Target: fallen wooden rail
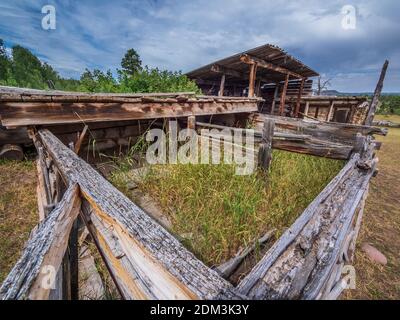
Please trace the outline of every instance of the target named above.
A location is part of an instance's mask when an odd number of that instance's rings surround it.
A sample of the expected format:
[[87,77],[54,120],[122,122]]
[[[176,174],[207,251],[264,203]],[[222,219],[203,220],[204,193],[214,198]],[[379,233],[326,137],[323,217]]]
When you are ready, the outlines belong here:
[[80,202],[78,184],[71,184],[65,193],[63,198],[33,232],[21,257],[9,274],[3,283],[0,289],[0,299],[48,299],[52,288],[54,288],[57,273],[59,270],[67,248],[69,235],[71,229],[74,221],[78,215],[80,210]]
[[369,181],[375,171],[375,159],[366,169],[360,169],[361,164],[370,161],[373,156],[374,143],[371,142],[366,156],[361,159],[356,153],[341,171],[326,187],[295,222],[270,249],[249,274],[237,285],[240,293],[252,299],[327,299],[336,298],[343,289],[341,279],[341,274],[344,264],[350,262],[351,252],[350,242],[354,242],[358,232],[353,232],[356,228],[353,224],[356,219],[357,214],[362,214],[363,201],[367,191]]
[[[316,138],[309,134],[304,134],[292,132],[282,132],[274,131],[272,143],[272,147],[276,149],[300,153],[329,158],[345,160],[349,159],[354,147],[355,139],[352,145],[348,145],[325,139]],[[227,133],[230,131],[241,132],[243,135],[248,134],[253,134],[255,143],[260,143],[262,139],[262,132],[259,130],[237,128],[199,122],[196,122],[196,126],[214,129],[223,130]],[[216,137],[221,137],[221,134],[211,132],[209,135]]]
[[352,144],[355,140],[357,133],[360,133],[365,136],[375,134],[384,136],[388,133],[387,129],[377,127],[344,123],[323,122],[311,121],[305,121],[301,119],[291,118],[255,113],[250,116],[250,119],[256,122],[256,130],[261,130],[265,119],[270,119],[275,121],[276,129],[279,132],[284,132],[310,135],[321,140],[328,140],[344,144]]

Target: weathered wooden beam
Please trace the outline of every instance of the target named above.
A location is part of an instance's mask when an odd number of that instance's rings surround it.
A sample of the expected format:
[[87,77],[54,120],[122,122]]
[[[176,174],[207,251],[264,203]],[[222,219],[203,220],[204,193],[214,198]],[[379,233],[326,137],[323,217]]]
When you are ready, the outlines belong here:
[[216,73],[223,74],[233,77],[241,79],[247,79],[247,75],[246,74],[233,69],[216,64],[213,64],[211,67],[211,71]]
[[326,121],[329,122],[333,115],[334,105],[335,105],[335,101],[332,101],[330,104],[329,110],[327,114]]
[[295,112],[294,116],[297,118],[299,115],[301,102],[301,98],[303,91],[304,86],[306,79],[307,78],[303,78],[301,81],[300,86],[298,93],[296,104]]
[[272,103],[271,110],[270,114],[273,115],[275,111],[276,104],[277,98],[278,100],[279,88],[279,83],[277,83],[274,91],[273,101]]
[[188,119],[187,124],[187,128],[190,129],[195,130],[196,126],[196,117],[194,116],[189,116]]
[[304,114],[304,116],[307,116],[308,114],[310,104],[308,100],[306,103]]
[[289,74],[287,74],[286,77],[282,91],[280,101],[280,107],[279,112],[280,116],[282,116],[284,115],[285,105],[286,97],[286,93],[288,85],[289,78]]
[[[353,145],[348,145],[332,141],[328,139],[321,139],[313,136],[295,132],[286,132],[282,131],[278,132],[275,129],[272,141],[272,148],[293,152],[307,154],[335,159],[348,160],[353,150]],[[244,134],[249,134],[254,135],[254,141],[257,143],[262,143],[262,129],[260,130],[245,129],[229,127],[219,125],[196,122],[197,126],[224,130],[228,129],[233,132],[238,131]]]
[[365,125],[372,125],[372,124],[378,104],[382,89],[383,89],[383,84],[388,66],[390,61],[386,60],[382,68],[380,76],[370,105],[366,118],[364,122]]
[[264,122],[262,133],[262,137],[261,141],[259,145],[258,158],[258,163],[259,167],[268,172],[272,158],[272,145],[275,125],[273,120],[266,119]]
[[348,233],[350,224],[359,205],[374,170],[373,168],[366,172],[357,168],[358,155],[355,155],[341,171],[312,202],[303,213],[272,247],[256,266],[238,285],[238,291],[252,299],[315,299],[319,298],[325,284],[332,272],[333,267],[340,257],[341,249]]
[[4,281],[0,289],[0,299],[48,299],[52,288],[54,288],[56,274],[59,269],[68,245],[68,239],[70,231],[75,220],[79,213],[80,204],[79,191],[77,184],[70,184],[62,199],[37,228],[27,243],[24,251],[21,257]]
[[112,272],[119,283],[124,298],[129,299],[147,298],[152,299],[199,299],[238,298],[232,285],[227,282],[214,271],[208,268],[191,253],[174,237],[114,187],[89,165],[63,144],[48,130],[39,130],[39,137],[58,169],[67,181],[78,183],[83,196],[93,209],[93,215],[85,218],[92,221],[98,238]]
[[223,96],[224,94],[225,81],[226,75],[224,74],[226,73],[222,74],[220,84],[220,88],[218,94],[219,96]]
[[1,121],[4,126],[19,126],[56,124],[85,123],[101,121],[113,121],[151,119],[174,117],[186,117],[192,115],[205,115],[248,112],[257,111],[257,103],[260,99],[251,99],[247,98],[243,100],[231,97],[219,97],[216,99],[212,98],[190,99],[183,102],[170,102],[166,101],[160,102],[115,103],[89,103],[73,102],[69,103],[61,102],[8,102],[0,103],[0,111]]
[[254,64],[250,64],[249,85],[248,94],[249,97],[254,97],[255,88],[255,84],[257,69],[257,65],[255,62]]
[[264,122],[265,118],[269,118],[275,121],[276,132],[290,132],[303,134],[312,136],[321,140],[330,140],[335,142],[353,145],[356,139],[357,133],[361,133],[363,135],[371,135],[375,134],[384,136],[388,133],[387,129],[377,127],[357,125],[355,124],[326,122],[306,121],[299,119],[269,115],[256,113],[251,116],[251,119],[255,121],[256,125],[256,130],[261,130]]
[[82,143],[85,137],[86,133],[88,129],[88,125],[85,125],[77,140],[75,144],[74,151],[78,154],[80,150]]
[[247,64],[257,64],[259,67],[264,68],[278,72],[287,75],[289,75],[296,78],[300,78],[300,79],[304,78],[303,76],[295,72],[291,71],[287,69],[273,64],[261,59],[260,59],[246,54],[242,54],[240,58],[241,61]]

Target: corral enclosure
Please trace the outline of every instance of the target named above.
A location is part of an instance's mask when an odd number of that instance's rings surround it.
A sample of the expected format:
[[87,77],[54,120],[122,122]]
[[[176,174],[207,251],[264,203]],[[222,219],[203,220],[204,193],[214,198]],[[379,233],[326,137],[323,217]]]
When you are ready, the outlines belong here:
[[[39,224],[32,232],[22,255],[1,286],[0,299],[79,299],[79,256],[83,241],[90,240],[95,246],[119,295],[125,299],[336,299],[345,287],[342,271],[352,261],[370,179],[377,173],[375,151],[381,146],[372,135],[386,135],[387,131],[371,126],[382,88],[388,62],[384,66],[371,103],[356,97],[329,97],[311,96],[311,77],[318,76],[316,72],[275,46],[267,45],[215,62],[187,74],[209,95],[201,96],[190,92],[139,94],[95,94],[0,87],[0,133],[1,157],[21,159],[25,148],[33,144],[37,153],[37,187]],[[147,173],[135,180],[130,178],[141,160],[139,152],[143,147],[143,137],[151,128],[170,136],[169,121],[174,121],[178,128],[200,133],[200,144],[206,141],[218,144],[224,139],[224,149],[234,154],[246,152],[258,167],[248,176],[236,176],[232,172],[236,167],[231,164],[208,165],[182,164],[155,165],[144,169]],[[161,212],[147,205],[140,206],[131,191],[137,189],[161,207]],[[250,135],[255,143],[251,148],[225,139],[230,135],[246,138]],[[122,154],[127,157],[116,159],[117,167],[111,167],[103,161]],[[109,183],[107,176],[119,189]],[[203,129],[211,129],[205,136]],[[51,286],[46,284],[50,276]]]
[[[38,166],[39,182],[38,193],[41,222],[31,237],[21,258],[2,285],[0,292],[2,299],[21,298],[76,298],[76,265],[77,239],[81,232],[77,221],[82,221],[100,253],[121,296],[126,299],[240,299],[244,297],[257,299],[292,298],[316,299],[337,297],[341,290],[341,271],[346,262],[351,261],[369,181],[375,172],[376,164],[374,149],[380,146],[372,139],[372,134],[385,134],[384,130],[366,125],[325,123],[265,115],[255,113],[260,98],[201,97],[188,93],[161,95],[111,95],[52,93],[13,89],[0,96],[2,124],[11,127],[28,126],[30,136],[38,152]],[[319,156],[317,162],[345,160],[345,164],[338,174],[326,172],[326,185],[320,193],[318,189],[299,212],[292,212],[288,224],[276,233],[276,241],[260,254],[257,264],[233,285],[225,279],[243,257],[262,238],[270,238],[269,229],[259,230],[243,241],[243,251],[236,255],[234,246],[226,256],[207,262],[212,263],[226,262],[213,270],[197,258],[173,235],[156,220],[111,185],[103,176],[84,160],[94,150],[105,150],[111,147],[130,147],[150,127],[165,128],[163,119],[178,119],[180,127],[226,129],[246,134],[246,124],[252,122],[256,143],[255,154],[262,173],[256,180],[263,183],[262,175],[274,182],[273,175],[278,173],[271,158],[271,148],[288,152],[303,153],[302,157]],[[43,268],[50,265],[57,271],[56,290],[41,287]],[[275,152],[275,162],[281,157]],[[243,213],[252,211],[245,207]],[[292,187],[300,188],[301,184]]]

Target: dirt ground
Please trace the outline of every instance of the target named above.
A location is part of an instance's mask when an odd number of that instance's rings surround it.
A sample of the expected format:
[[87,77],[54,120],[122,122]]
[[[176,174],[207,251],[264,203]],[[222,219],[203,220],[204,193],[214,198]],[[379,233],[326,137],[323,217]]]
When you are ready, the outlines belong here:
[[[383,143],[382,149],[378,152],[379,162],[379,174],[372,182],[365,212],[364,220],[358,242],[355,264],[357,280],[356,278],[356,290],[346,290],[341,299],[400,299],[400,176],[400,129],[390,129],[387,137],[378,137]],[[36,197],[36,171],[34,162],[0,162],[0,284],[19,257],[31,230],[38,221]],[[370,243],[381,251],[388,258],[388,265],[380,266],[371,262],[360,249],[361,244],[365,242]]]

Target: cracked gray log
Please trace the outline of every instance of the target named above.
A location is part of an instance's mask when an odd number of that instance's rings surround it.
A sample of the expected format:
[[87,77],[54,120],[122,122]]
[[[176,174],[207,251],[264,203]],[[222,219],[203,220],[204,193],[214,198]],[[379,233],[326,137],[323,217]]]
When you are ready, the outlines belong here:
[[0,159],[15,160],[22,160],[24,157],[24,153],[22,148],[20,145],[10,144],[6,144],[1,147],[0,148]]
[[[122,281],[119,285],[124,297],[128,299],[152,298],[161,299],[240,299],[232,285],[219,276],[217,272],[207,267],[190,252],[175,238],[120,192],[116,189],[88,164],[64,145],[52,134],[47,130],[39,130],[39,136],[43,144],[61,173],[68,181],[78,183],[83,196],[94,209],[92,218],[94,229],[109,268],[115,279]],[[101,226],[112,226],[112,230],[105,230]]]
[[76,183],[69,186],[62,199],[48,216],[39,224],[37,229],[29,240],[21,257],[6,278],[0,289],[0,299],[48,299],[51,292],[50,288],[60,267],[67,248],[69,235],[72,225],[79,213],[80,207],[79,189]]
[[263,170],[268,171],[269,169],[272,158],[272,149],[274,130],[275,125],[273,120],[266,119],[264,122],[262,133],[262,138],[259,146],[258,155],[258,164]]
[[357,208],[358,208],[374,171],[373,167],[369,171],[361,170],[356,166],[360,156],[356,153],[337,176],[328,185],[295,222],[272,247],[256,266],[239,284],[237,288],[241,294],[245,295],[252,299],[313,299],[317,298],[332,271],[335,262],[339,260],[339,255]]
[[[350,158],[351,153],[353,149],[353,146],[329,140],[325,138],[323,139],[312,137],[314,136],[293,132],[278,132],[275,130],[273,135],[272,146],[273,148],[293,152],[313,155],[323,157],[346,160]],[[197,126],[221,130],[225,130],[225,133],[221,131],[221,136],[225,136],[229,129],[232,132],[240,132],[244,135],[254,135],[254,141],[260,143],[262,140],[262,131],[221,126],[222,125],[209,124],[200,122],[196,122]],[[217,137],[219,134],[211,130],[208,136]]]
[[381,72],[380,77],[377,84],[367,115],[364,122],[367,125],[371,125],[374,119],[375,113],[378,106],[379,100],[383,86],[384,81],[389,62],[388,60],[385,60]]
[[255,113],[249,117],[256,123],[256,130],[261,130],[263,122],[266,118],[275,120],[275,131],[282,132],[293,132],[299,134],[303,134],[310,135],[317,139],[326,140],[352,145],[356,138],[357,133],[360,133],[365,136],[374,134],[383,135],[387,135],[387,129],[363,125],[359,125],[344,123],[321,122],[311,121],[305,121],[300,119],[291,118]]

